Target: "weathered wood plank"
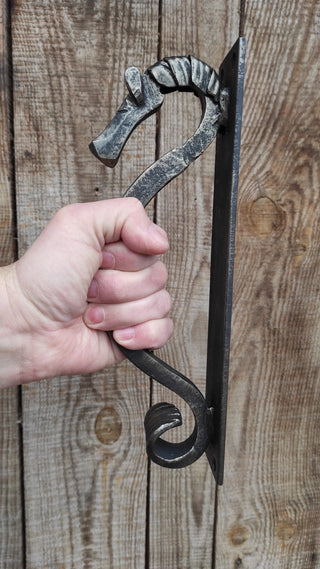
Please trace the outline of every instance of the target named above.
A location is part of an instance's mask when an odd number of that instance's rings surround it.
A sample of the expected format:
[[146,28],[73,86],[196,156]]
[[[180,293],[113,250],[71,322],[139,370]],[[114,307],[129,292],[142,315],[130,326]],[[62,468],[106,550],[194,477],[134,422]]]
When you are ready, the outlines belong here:
[[9,20],[6,3],[2,2],[0,9],[0,121],[1,133],[0,156],[0,262],[0,266],[8,264],[14,260],[13,218],[12,205],[12,181],[10,121],[10,106],[9,53],[9,43],[8,32]]
[[[173,298],[173,309],[172,314],[175,324],[175,334],[163,352],[163,358],[193,380],[204,393],[205,387],[206,361],[212,202],[215,145],[213,144],[201,158],[159,195],[157,206],[157,221],[169,232],[170,250],[167,259],[169,270],[169,289]],[[151,473],[150,508],[150,569],[169,567],[182,569],[211,567],[215,498],[215,483],[205,457],[197,463],[180,471],[164,470],[153,465]],[[166,0],[162,2],[161,32],[161,56],[193,54],[218,69],[222,59],[237,38],[239,24],[238,1],[171,2]],[[160,120],[160,154],[176,145],[181,144],[193,133],[200,120],[201,112],[199,101],[189,93],[166,96]],[[174,401],[185,417],[185,425],[180,429],[181,439],[189,435],[193,427],[190,415],[181,402],[162,389],[154,387],[154,400]]]
[[221,569],[234,567],[259,568],[320,568],[320,509],[319,408],[320,393],[319,324],[320,317],[319,286],[320,259],[319,204],[320,155],[319,134],[320,99],[319,94],[319,64],[320,52],[319,29],[320,6],[318,1],[269,1],[247,0],[244,26],[248,48],[245,97],[235,285],[225,485],[218,493],[218,518],[215,566]]
[[[16,3],[13,18],[15,97],[16,163],[20,253],[27,248],[53,213],[61,206],[72,201],[84,201],[121,195],[129,183],[142,168],[153,160],[155,149],[154,129],[139,128],[128,144],[125,156],[114,171],[107,171],[88,151],[88,141],[101,131],[118,107],[126,92],[123,75],[126,66],[134,64],[144,69],[156,59],[158,2],[120,1],[77,2],[61,0]],[[89,569],[143,567],[145,556],[145,538],[147,463],[144,453],[143,419],[149,403],[149,382],[131,367],[124,364],[108,372],[84,378],[63,378],[24,387],[23,418],[24,429],[27,567],[31,569],[55,569],[81,567]]]
[[17,389],[13,389],[9,388],[1,391],[0,396],[0,454],[1,458],[0,467],[0,564],[3,569],[23,569],[23,547],[22,514],[21,480],[20,465],[18,409],[18,398]]
[[[18,398],[17,388],[0,391],[0,416],[1,420],[0,431],[0,566],[5,569],[22,569],[23,559],[23,548],[21,506],[20,454],[19,447]],[[1,134],[0,153],[0,267],[14,261],[14,249],[12,198],[12,175],[10,131],[10,103],[9,56],[9,16],[6,2],[2,2],[0,6],[0,130]]]

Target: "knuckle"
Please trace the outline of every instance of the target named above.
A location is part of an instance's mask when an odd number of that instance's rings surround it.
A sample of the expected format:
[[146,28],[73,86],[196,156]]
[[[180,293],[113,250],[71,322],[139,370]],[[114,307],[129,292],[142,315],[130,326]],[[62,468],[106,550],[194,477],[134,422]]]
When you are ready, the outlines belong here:
[[134,197],[128,197],[123,199],[129,200],[128,201],[131,205],[132,203],[132,207],[133,207],[136,209],[144,210],[143,206],[141,202],[138,198]]
[[166,267],[163,262],[157,260],[151,268],[151,277],[154,284],[160,288],[161,288],[166,284],[168,277],[168,272]]
[[168,291],[164,290],[165,297],[166,309],[166,315],[172,308],[172,300],[170,294],[169,295]]
[[53,217],[52,220],[53,223],[62,224],[66,221],[65,220],[69,217],[68,208],[71,206],[65,206],[57,211]]
[[63,207],[56,212],[53,218],[53,221],[59,225],[63,226],[67,223],[72,219],[77,219],[79,216],[80,211],[81,207],[82,204],[76,203],[72,203],[74,204],[69,204]]
[[66,217],[72,217],[78,214],[80,209],[81,209],[82,204],[76,203],[71,203],[73,204],[69,204],[63,207],[58,211],[58,215],[60,214],[61,216]]
[[145,211],[141,202],[135,197],[128,197],[124,198],[120,198],[124,200],[125,200],[126,204],[128,208],[128,213],[134,213],[138,211],[143,211],[145,214]]
[[109,302],[113,302],[114,303],[119,302],[125,300],[126,292],[123,280],[119,276],[118,271],[108,271],[108,273],[105,277],[104,287],[106,291],[107,289]]
[[157,310],[158,314],[162,317],[168,314],[172,307],[172,303],[171,298],[169,294],[166,290],[161,290],[157,295]]
[[149,343],[151,344],[151,348],[156,349],[161,348],[168,341],[171,336],[173,332],[173,324],[172,319],[166,318],[161,320],[155,321],[154,325],[151,332],[149,336]]

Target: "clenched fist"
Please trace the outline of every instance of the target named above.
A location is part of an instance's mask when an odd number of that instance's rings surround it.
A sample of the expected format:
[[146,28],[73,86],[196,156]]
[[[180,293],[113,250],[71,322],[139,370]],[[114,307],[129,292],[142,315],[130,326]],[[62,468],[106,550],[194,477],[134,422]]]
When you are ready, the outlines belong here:
[[158,257],[168,249],[166,233],[150,221],[139,201],[133,198],[122,198],[91,203],[69,205],[58,212],[23,257],[14,264],[0,269],[1,316],[0,329],[0,387],[61,375],[93,372],[120,361],[124,357],[105,332],[114,330],[114,337],[118,343],[131,349],[158,348],[166,342],[172,333],[172,322],[167,316],[171,306],[170,296],[164,289],[167,277],[166,269]]

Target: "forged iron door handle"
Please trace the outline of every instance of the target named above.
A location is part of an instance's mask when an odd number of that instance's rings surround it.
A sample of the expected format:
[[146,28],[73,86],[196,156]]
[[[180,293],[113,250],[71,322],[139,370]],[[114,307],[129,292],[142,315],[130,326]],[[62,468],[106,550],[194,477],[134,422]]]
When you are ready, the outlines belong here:
[[[200,99],[202,107],[202,117],[198,129],[181,147],[171,150],[143,172],[125,192],[124,197],[134,197],[140,200],[145,207],[156,194],[175,177],[184,171],[192,161],[199,157],[216,136],[219,126],[226,115],[227,105],[227,91],[221,88],[218,76],[213,69],[193,56],[166,58],[147,69],[142,76],[135,67],[128,68],[125,75],[129,94],[108,126],[90,145],[92,152],[107,166],[114,167],[127,140],[136,126],[143,120],[160,108],[166,93],[178,90],[187,90],[195,93]],[[176,393],[187,402],[193,412],[195,424],[192,434],[183,443],[171,443],[162,439],[161,435],[169,429],[181,425],[182,421],[180,411],[173,405],[167,403],[155,404],[147,413],[145,423],[147,451],[151,459],[159,465],[175,468],[187,466],[199,458],[208,447],[208,429],[210,413],[204,397],[195,385],[187,378],[169,366],[148,350],[129,350],[117,344],[119,348],[128,359],[145,373]]]
[[[126,70],[125,77],[129,93],[112,120],[100,135],[91,142],[89,146],[94,155],[107,166],[112,167],[116,165],[125,144],[133,131],[141,122],[160,108],[166,94],[177,90],[193,92],[201,100],[202,114],[199,126],[193,135],[181,146],[170,151],[146,169],[128,188],[123,197],[137,197],[145,207],[155,195],[173,179],[185,170],[193,160],[199,157],[215,138],[220,127],[228,120],[228,89],[224,88],[219,77],[212,67],[192,56],[165,58],[149,68],[142,75],[134,66]],[[192,434],[181,443],[172,443],[162,439],[161,435],[182,423],[180,411],[173,404],[159,403],[150,408],[145,419],[147,451],[151,459],[159,465],[171,468],[179,468],[192,464],[205,452],[212,438],[213,410],[199,390],[188,378],[181,374],[148,350],[130,350],[117,344],[122,353],[143,372],[174,392],[184,399],[193,412],[195,424]],[[216,466],[211,460],[211,465],[214,471]],[[222,475],[217,481],[222,484]],[[115,342],[110,331],[109,336]]]

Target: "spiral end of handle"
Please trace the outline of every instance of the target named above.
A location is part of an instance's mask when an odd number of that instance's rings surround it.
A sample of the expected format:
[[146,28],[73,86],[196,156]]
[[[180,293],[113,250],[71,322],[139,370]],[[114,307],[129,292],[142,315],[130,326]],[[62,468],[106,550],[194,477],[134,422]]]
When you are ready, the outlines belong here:
[[158,465],[168,468],[181,468],[189,465],[196,461],[205,451],[209,443],[208,432],[208,425],[209,411],[204,397],[195,385],[187,378],[172,368],[148,350],[130,350],[118,344],[119,348],[129,360],[145,373],[183,398],[192,410],[194,418],[194,429],[190,436],[181,442],[173,443],[161,438],[163,434],[172,428],[180,426],[182,422],[181,413],[175,405],[161,402],[155,405],[147,412],[145,419],[145,425],[147,452],[151,460]]
[[167,403],[159,403],[150,408],[145,417],[145,427],[147,452],[151,460],[158,465],[170,468],[181,468],[193,463],[205,450],[206,443],[202,444],[201,450],[194,447],[197,437],[197,425],[189,438],[179,443],[172,443],[161,438],[163,434],[172,428],[177,427],[182,425],[182,419],[180,411],[175,405]]
[[146,415],[144,423],[146,435],[146,439],[147,449],[151,446],[166,432],[172,428],[177,427],[182,425],[182,419],[180,411],[175,405],[163,402],[155,405],[150,408]]

